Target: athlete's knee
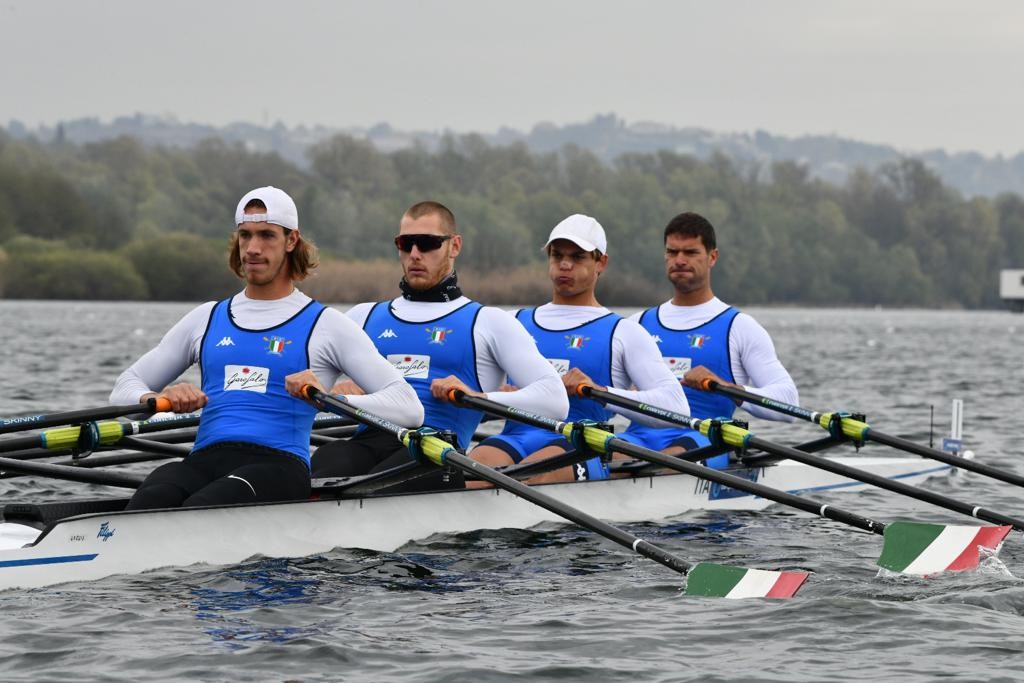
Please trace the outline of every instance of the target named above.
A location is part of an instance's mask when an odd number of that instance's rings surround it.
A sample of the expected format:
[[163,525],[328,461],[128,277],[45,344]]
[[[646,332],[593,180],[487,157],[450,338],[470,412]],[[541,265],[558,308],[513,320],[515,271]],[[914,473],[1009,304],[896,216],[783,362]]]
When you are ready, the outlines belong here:
[[133,495],[126,506],[126,510],[134,510],[179,507],[189,494],[186,490],[174,484],[166,482],[156,482],[148,484],[143,484]]
[[514,464],[514,460],[508,453],[501,449],[492,446],[482,445],[475,448],[469,453],[469,457],[475,461],[486,465],[490,467],[501,467]]

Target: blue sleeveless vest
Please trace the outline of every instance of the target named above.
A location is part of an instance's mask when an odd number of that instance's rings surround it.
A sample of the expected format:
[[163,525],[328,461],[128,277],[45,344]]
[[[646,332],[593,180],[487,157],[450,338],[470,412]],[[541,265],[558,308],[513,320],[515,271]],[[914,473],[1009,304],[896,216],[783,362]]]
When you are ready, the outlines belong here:
[[476,365],[476,354],[473,331],[482,304],[472,301],[445,316],[426,322],[408,322],[396,317],[388,301],[374,304],[364,324],[364,330],[375,344],[379,352],[393,364],[415,390],[424,408],[424,425],[437,429],[455,431],[460,447],[467,447],[482,417],[481,413],[434,399],[430,392],[431,380],[455,375],[473,390],[481,391]]
[[[656,340],[663,357],[670,368],[680,381],[688,369],[702,365],[727,381],[734,382],[732,371],[728,340],[732,324],[739,311],[731,306],[709,321],[692,329],[678,330],[663,326],[658,315],[659,306],[644,311],[639,322]],[[726,396],[691,388],[683,385],[690,408],[690,415],[698,419],[717,418],[730,418],[736,409],[735,403]]]
[[[577,327],[564,330],[550,330],[539,325],[535,319],[535,309],[521,309],[515,316],[533,338],[541,355],[553,364],[560,376],[572,368],[578,368],[600,385],[611,386],[612,338],[616,327],[622,318],[613,312]],[[596,401],[578,397],[569,397],[570,408],[567,419],[572,421],[585,419],[601,422],[610,418],[611,414]]]
[[230,298],[215,304],[200,346],[200,366],[202,374],[202,388],[209,400],[203,411],[193,451],[221,442],[244,442],[281,450],[293,455],[310,465],[309,439],[316,408],[288,394],[284,385],[284,377],[309,367],[308,344],[310,335],[325,306],[313,300],[292,318],[277,326],[263,330],[248,330],[235,325],[230,312]]
[[[559,375],[564,374],[572,368],[578,368],[600,385],[611,386],[612,340],[615,329],[622,318],[616,314],[610,313],[577,327],[564,330],[553,330],[542,327],[535,320],[535,309],[523,309],[517,312],[516,317],[533,338],[542,356],[552,363]],[[608,420],[612,414],[595,401],[571,396],[568,420],[590,420],[601,422]],[[607,466],[599,457],[594,457],[576,466],[578,470],[577,478],[591,480],[606,479],[610,476]],[[501,435],[515,441],[522,439],[522,435],[545,431],[539,428],[517,423],[508,422]],[[516,384],[513,377],[509,382]]]

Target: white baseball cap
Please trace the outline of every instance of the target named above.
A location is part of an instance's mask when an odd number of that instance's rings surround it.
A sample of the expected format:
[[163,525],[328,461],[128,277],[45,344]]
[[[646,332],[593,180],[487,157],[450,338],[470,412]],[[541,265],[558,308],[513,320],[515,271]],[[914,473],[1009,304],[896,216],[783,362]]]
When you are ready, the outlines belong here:
[[[290,196],[282,190],[272,186],[267,186],[252,190],[242,197],[237,206],[235,213],[235,225],[240,225],[244,222],[266,222],[279,225],[287,229],[297,230],[299,226],[296,205]],[[266,212],[257,214],[245,214],[245,206],[254,199],[262,201],[266,208]]]
[[574,214],[564,219],[553,228],[546,243],[543,247],[544,251],[555,240],[564,239],[572,242],[587,251],[592,251],[596,250],[603,254],[607,253],[607,243],[605,233],[599,222],[592,217],[580,214]]

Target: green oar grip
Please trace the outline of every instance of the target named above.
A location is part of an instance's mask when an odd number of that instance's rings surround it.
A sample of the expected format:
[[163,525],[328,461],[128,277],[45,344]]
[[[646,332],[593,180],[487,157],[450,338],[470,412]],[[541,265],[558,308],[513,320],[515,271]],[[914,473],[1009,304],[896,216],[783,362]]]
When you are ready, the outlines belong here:
[[[51,450],[60,450],[74,448],[78,443],[80,435],[81,426],[75,426],[47,430],[40,435],[42,447]],[[106,421],[97,424],[99,435],[99,445],[109,445],[117,442],[124,434],[122,423],[115,421]]]
[[[842,435],[855,441],[859,442],[863,442],[870,429],[869,425],[862,421],[838,414]],[[820,426],[831,433],[833,422],[836,418],[837,413],[831,412],[821,414],[818,421]]]
[[700,433],[708,437],[714,443],[718,438],[725,444],[733,447],[746,449],[749,441],[752,435],[749,431],[724,420],[719,420],[705,419],[700,422],[699,427]]
[[582,433],[583,444],[589,449],[597,453],[606,454],[611,452],[608,445],[611,440],[616,438],[613,433],[592,426],[582,425],[576,422],[559,423],[559,432],[572,444],[579,446],[579,437]]
[[[451,445],[439,438],[428,435],[424,435],[418,438],[419,444],[419,453],[428,459],[433,463],[439,466],[445,465],[445,459],[448,453],[454,450]],[[412,439],[407,437],[406,442],[407,447]]]

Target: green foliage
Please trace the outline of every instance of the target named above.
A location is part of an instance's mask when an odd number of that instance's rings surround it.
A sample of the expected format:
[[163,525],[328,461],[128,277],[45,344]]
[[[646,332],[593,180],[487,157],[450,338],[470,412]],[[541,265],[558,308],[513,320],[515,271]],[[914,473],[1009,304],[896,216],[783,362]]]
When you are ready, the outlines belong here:
[[174,301],[199,301],[222,298],[239,290],[239,280],[230,271],[227,261],[226,251],[227,239],[219,243],[215,240],[209,240],[185,233],[172,233],[166,235],[134,242],[123,250],[123,255],[141,276],[152,299]]
[[[270,184],[287,189],[298,202],[303,232],[329,253],[345,259],[395,259],[392,239],[404,209],[423,198],[440,200],[454,209],[465,243],[460,265],[465,271],[530,273],[544,261],[539,249],[553,226],[572,212],[597,216],[608,233],[610,266],[600,285],[601,300],[614,305],[649,305],[670,295],[662,270],[662,228],[674,214],[686,210],[702,213],[717,227],[721,255],[712,280],[717,295],[739,304],[791,303],[817,305],[998,306],[994,272],[1004,267],[1024,267],[1024,200],[1013,194],[990,199],[966,199],[948,188],[920,161],[906,159],[873,172],[855,171],[841,188],[816,180],[801,163],[736,163],[721,155],[704,160],[669,151],[623,155],[609,166],[585,149],[569,145],[556,153],[532,154],[524,145],[492,146],[479,136],[446,136],[436,151],[417,146],[385,154],[357,137],[339,135],[309,150],[310,170],[300,169],[277,155],[211,139],[191,149],[147,148],[129,137],[81,146],[0,139],[0,242],[7,251],[5,296],[116,296],[193,300],[214,298],[233,291],[238,283],[228,271],[223,252],[238,197],[254,187]],[[68,271],[85,283],[89,273],[108,272],[107,281],[69,285]],[[112,252],[102,259],[91,248]]]
[[5,273],[4,295],[10,298],[25,299],[80,299],[101,300],[146,299],[148,294],[145,283],[127,260],[115,254],[59,247],[54,247],[40,251],[21,250],[11,254]]

